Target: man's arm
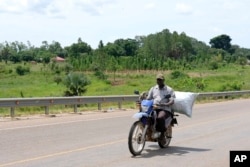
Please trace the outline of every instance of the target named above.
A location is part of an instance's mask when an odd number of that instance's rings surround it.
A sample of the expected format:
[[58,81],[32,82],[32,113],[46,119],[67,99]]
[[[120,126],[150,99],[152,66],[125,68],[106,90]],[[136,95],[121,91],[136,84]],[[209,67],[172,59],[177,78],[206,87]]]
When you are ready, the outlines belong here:
[[153,87],[149,90],[148,95],[146,99],[149,100],[153,99],[153,88],[155,87]]
[[173,103],[174,105],[175,93],[172,89],[170,93],[171,95],[171,97],[170,97],[168,102],[167,103],[163,103],[160,105],[171,106]]
[[170,98],[168,103],[165,104],[168,106],[169,106],[173,104],[174,104],[174,98],[170,97],[172,98]]

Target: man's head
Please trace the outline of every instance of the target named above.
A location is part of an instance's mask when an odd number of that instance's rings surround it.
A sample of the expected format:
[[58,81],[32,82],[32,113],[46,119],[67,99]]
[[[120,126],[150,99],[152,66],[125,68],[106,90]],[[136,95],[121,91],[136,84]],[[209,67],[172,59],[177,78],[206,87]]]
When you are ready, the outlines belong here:
[[159,75],[158,73],[156,77],[157,83],[158,84],[160,88],[164,87],[164,82],[165,78],[164,78],[163,74],[160,73]]

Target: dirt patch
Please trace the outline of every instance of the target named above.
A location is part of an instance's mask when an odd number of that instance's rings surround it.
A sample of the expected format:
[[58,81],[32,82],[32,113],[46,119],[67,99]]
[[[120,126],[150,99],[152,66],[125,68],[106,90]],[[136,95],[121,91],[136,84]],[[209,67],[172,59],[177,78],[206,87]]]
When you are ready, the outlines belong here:
[[111,84],[112,86],[116,86],[123,85],[125,82],[122,80],[114,80],[116,81],[112,81]]

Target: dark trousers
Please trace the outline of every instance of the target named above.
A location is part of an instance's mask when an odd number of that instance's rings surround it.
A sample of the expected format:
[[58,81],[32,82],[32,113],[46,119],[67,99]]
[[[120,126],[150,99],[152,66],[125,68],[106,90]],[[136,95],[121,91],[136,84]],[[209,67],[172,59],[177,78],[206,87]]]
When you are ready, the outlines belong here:
[[157,115],[156,122],[156,130],[160,132],[165,132],[166,130],[165,124],[165,120],[169,117],[171,117],[171,113],[168,111],[166,111],[158,109],[156,111]]

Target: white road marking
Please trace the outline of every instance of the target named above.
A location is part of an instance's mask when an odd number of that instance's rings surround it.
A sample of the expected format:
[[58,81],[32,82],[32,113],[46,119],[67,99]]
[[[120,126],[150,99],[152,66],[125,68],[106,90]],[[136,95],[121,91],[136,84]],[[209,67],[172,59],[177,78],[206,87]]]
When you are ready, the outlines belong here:
[[14,130],[19,129],[31,128],[40,127],[46,126],[59,125],[68,124],[80,122],[85,122],[94,121],[108,119],[118,118],[130,116],[131,115],[124,115],[122,116],[116,116],[101,118],[95,118],[83,120],[70,121],[62,122],[53,123],[43,124],[38,125],[24,126],[18,127],[8,128],[0,129],[0,131]]
[[115,144],[123,142],[128,139],[120,139],[122,140],[118,140],[111,142],[105,143],[92,146],[84,147],[76,149],[64,151],[59,152],[51,154],[45,155],[40,156],[28,159],[18,160],[20,161],[15,161],[3,164],[0,164],[0,167],[5,167],[9,166],[16,165],[23,163],[39,160],[43,159],[48,158],[59,156],[72,153],[77,152],[83,151],[95,148],[102,147]]

